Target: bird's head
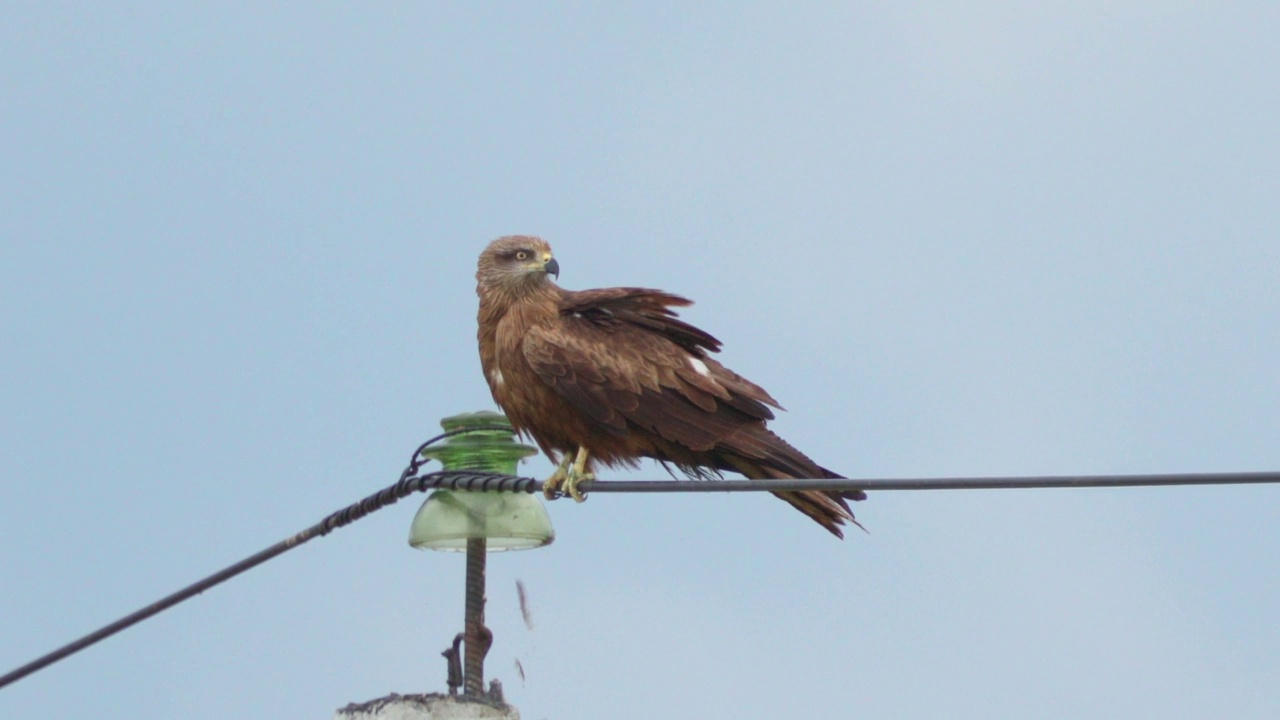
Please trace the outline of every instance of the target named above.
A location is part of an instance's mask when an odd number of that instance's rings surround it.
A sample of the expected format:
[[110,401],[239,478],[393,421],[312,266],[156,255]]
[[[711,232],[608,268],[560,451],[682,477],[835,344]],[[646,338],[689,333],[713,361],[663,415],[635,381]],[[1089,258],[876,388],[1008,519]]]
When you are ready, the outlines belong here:
[[548,275],[558,276],[559,266],[552,253],[550,245],[540,238],[532,236],[507,236],[492,241],[480,255],[476,276],[480,288],[504,291],[511,294],[522,294],[530,289],[549,284]]

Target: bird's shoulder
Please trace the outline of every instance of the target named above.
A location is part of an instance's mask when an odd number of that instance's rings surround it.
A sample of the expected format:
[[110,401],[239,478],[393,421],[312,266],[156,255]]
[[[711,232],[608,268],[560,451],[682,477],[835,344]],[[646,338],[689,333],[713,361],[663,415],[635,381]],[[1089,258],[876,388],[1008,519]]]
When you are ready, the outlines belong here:
[[707,352],[719,352],[721,342],[705,331],[679,319],[673,308],[692,305],[692,301],[681,296],[650,288],[621,287],[578,291],[564,291],[559,302],[559,324],[564,333],[604,341],[610,339],[599,336],[601,332],[643,346],[651,352],[665,347],[664,339],[697,356],[703,356]]

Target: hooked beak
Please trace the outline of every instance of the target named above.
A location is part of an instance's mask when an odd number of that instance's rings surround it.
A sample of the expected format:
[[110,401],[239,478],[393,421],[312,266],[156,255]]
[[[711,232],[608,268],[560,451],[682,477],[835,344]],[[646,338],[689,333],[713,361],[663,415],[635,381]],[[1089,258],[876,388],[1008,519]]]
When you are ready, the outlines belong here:
[[555,258],[551,258],[544,263],[543,268],[546,273],[555,276],[558,280],[559,270],[560,270],[558,262]]

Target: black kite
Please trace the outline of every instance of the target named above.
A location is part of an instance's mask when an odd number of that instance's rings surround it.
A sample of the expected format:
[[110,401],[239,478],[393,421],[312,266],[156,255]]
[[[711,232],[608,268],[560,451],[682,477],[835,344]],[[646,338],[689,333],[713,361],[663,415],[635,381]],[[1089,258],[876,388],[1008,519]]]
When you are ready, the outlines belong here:
[[[766,428],[778,404],[766,391],[728,369],[707,354],[721,349],[718,339],[678,319],[672,308],[691,305],[689,300],[653,289],[629,288],[566,291],[548,279],[560,271],[548,244],[535,236],[507,236],[491,242],[478,261],[479,345],[482,365],[493,396],[517,430],[528,434],[559,466],[545,486],[549,498],[562,490],[581,502],[578,482],[591,479],[594,464],[635,466],[643,456],[674,465],[692,477],[718,476],[720,471],[735,471],[749,478],[838,478]],[[842,524],[856,521],[845,499],[863,500],[862,492],[797,491],[775,493],[840,538]]]

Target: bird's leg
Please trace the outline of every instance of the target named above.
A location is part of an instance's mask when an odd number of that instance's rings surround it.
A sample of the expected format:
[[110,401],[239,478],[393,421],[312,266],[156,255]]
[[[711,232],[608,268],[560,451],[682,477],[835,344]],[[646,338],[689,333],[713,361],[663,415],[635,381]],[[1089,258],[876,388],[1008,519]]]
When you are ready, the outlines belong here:
[[543,489],[545,497],[549,500],[554,500],[561,496],[560,488],[565,483],[573,456],[566,453],[559,462],[557,467],[550,477],[543,484]]
[[580,482],[594,480],[594,475],[585,470],[589,455],[584,445],[579,447],[575,460],[569,469],[564,484],[565,488],[564,492],[580,503],[585,501],[586,497],[577,487]]
[[543,484],[544,495],[549,499],[555,499],[563,495],[568,495],[578,502],[585,502],[585,494],[576,488],[581,481],[594,480],[594,475],[586,471],[589,454],[585,447],[579,446],[577,452],[572,461],[567,454],[563,457],[555,471]]

